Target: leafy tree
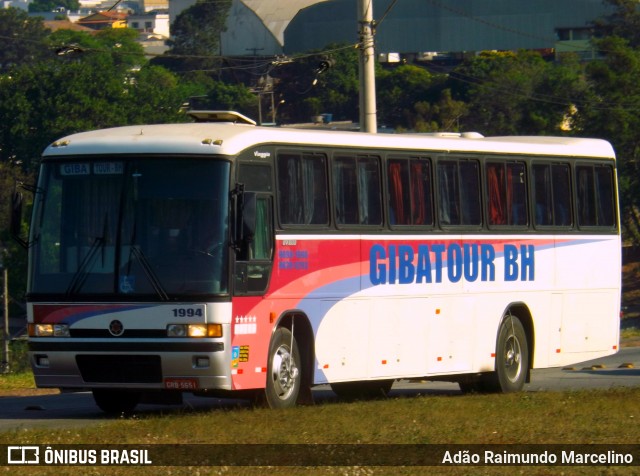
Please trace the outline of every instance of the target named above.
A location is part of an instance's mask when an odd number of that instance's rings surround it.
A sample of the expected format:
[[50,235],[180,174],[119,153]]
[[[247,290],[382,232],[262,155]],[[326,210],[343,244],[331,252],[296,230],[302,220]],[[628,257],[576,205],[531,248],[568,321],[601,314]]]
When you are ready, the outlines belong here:
[[308,122],[312,116],[322,113],[331,113],[335,120],[347,120],[358,121],[359,98],[358,59],[356,49],[334,44],[327,47],[329,53],[313,52],[308,55],[293,59],[288,63],[273,67],[269,74],[276,79],[274,89],[275,101],[278,105],[278,123]]
[[459,131],[459,124],[460,120],[467,112],[467,107],[464,102],[453,100],[450,89],[445,89],[437,102],[433,103],[425,101],[419,101],[414,105],[415,115],[415,122],[412,128],[417,132],[427,132],[446,131],[455,132]]
[[[437,130],[438,126],[434,122],[433,111],[428,105],[436,101],[439,94],[438,86],[442,83],[442,77],[435,76],[425,69],[414,65],[402,65],[390,70],[378,70],[376,80],[378,119],[378,124],[388,124],[395,128],[410,129],[416,129],[416,125],[421,131],[432,130]],[[420,118],[420,111],[426,115]],[[426,109],[431,109],[428,113]]]
[[45,41],[50,31],[45,28],[41,18],[31,18],[25,11],[14,8],[0,9],[0,74],[6,73],[18,66],[26,64],[33,64],[43,60],[50,56],[50,52]]
[[154,60],[155,63],[177,72],[187,72],[193,70],[205,70],[215,68],[219,63],[220,34],[224,30],[226,21],[231,5],[231,0],[218,0],[214,1],[198,0],[195,4],[180,13],[171,26],[172,39],[168,42],[170,49],[166,54]]
[[598,36],[602,38],[614,36],[626,39],[631,47],[635,48],[640,47],[640,13],[637,0],[605,0],[605,2],[610,4],[614,9],[612,13],[594,21],[594,25]]
[[44,148],[56,138],[78,131],[136,123],[178,120],[176,113],[184,100],[177,78],[161,68],[147,66],[141,46],[135,42],[135,31],[114,29],[90,35],[83,32],[61,31],[51,34],[48,43],[59,55],[37,63],[14,68],[11,74],[0,77],[0,161],[21,161],[27,168],[33,165]]
[[622,218],[627,230],[636,242],[640,242],[640,219],[638,215],[638,208],[640,204],[640,137],[637,132],[640,128],[640,84],[637,79],[640,74],[640,51],[630,46],[626,40],[614,36],[601,39],[596,43],[599,49],[606,52],[606,57],[602,60],[589,63],[586,68],[586,75],[589,86],[583,101],[578,108],[575,124],[580,134],[604,138],[612,142],[617,154]]
[[[0,258],[8,270],[9,280],[10,309],[14,308],[15,303],[23,300],[26,288],[27,255],[21,247],[10,236],[8,225],[10,221],[11,207],[11,197],[18,183],[33,183],[33,177],[24,173],[20,165],[0,161],[0,223],[6,224],[0,230],[0,252],[4,255]],[[26,237],[26,228],[23,233],[23,237]],[[29,212],[25,209],[25,216]]]
[[467,130],[475,130],[486,135],[557,134],[562,132],[561,127],[565,118],[572,108],[571,98],[575,97],[580,84],[580,71],[576,63],[568,62],[564,65],[547,62],[536,52],[521,51],[517,53],[506,52],[487,52],[466,61],[452,72],[451,88],[456,92],[454,97],[467,103],[470,111],[462,120],[462,127]]
[[[199,87],[195,87],[196,82],[192,82],[191,91],[197,94],[190,94],[189,108],[199,110],[235,110],[257,120],[258,116],[258,99],[248,88],[240,84],[230,84],[204,77],[203,81],[197,83]],[[191,77],[192,81],[196,78]]]
[[[16,113],[15,120],[0,124],[0,129],[7,140],[2,147],[2,156],[18,157],[28,166],[51,141],[58,137],[74,132],[125,123],[126,114],[118,105],[122,103],[127,77],[130,73],[129,43],[135,44],[130,33],[123,31],[116,39],[110,31],[93,36],[82,32],[61,31],[51,35],[50,40],[52,46],[59,50],[73,44],[74,49],[63,56],[14,69],[10,80],[4,81],[9,84],[0,93],[3,97],[0,103],[0,117],[9,117]],[[139,58],[143,59],[141,48]]]
[[236,109],[240,111],[245,111],[249,114],[256,111],[257,105],[257,98],[245,87],[241,85],[232,85],[221,82],[215,82],[209,92],[208,97],[209,102],[217,108],[225,110],[232,110]]
[[188,97],[203,93],[201,86],[183,81],[175,74],[159,66],[147,65],[131,77],[126,96],[126,124],[146,124],[174,122],[181,122],[187,119],[181,111],[181,107]]

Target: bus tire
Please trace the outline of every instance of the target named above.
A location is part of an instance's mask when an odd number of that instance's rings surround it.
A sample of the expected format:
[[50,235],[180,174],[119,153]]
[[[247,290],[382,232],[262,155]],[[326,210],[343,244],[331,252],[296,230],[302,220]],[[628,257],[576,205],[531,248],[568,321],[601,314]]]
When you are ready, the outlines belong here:
[[95,402],[100,409],[107,414],[116,415],[126,415],[131,414],[139,402],[141,397],[140,393],[121,390],[107,389],[93,389],[92,391]]
[[274,409],[291,407],[295,405],[300,391],[302,379],[301,368],[301,359],[296,340],[288,329],[281,327],[276,330],[269,346],[266,387],[264,393],[264,399],[267,406]]
[[496,346],[495,369],[494,374],[490,380],[484,383],[496,390],[505,393],[521,391],[526,381],[529,365],[529,360],[528,343],[524,327],[519,319],[509,313],[502,321],[498,335]]

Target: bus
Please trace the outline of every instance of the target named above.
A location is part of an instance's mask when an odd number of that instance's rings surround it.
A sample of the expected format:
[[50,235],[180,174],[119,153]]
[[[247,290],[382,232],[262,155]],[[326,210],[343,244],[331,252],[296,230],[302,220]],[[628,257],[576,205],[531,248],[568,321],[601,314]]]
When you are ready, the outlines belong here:
[[535,369],[561,366],[613,354],[618,350],[621,285],[621,246],[615,156],[610,143],[597,139],[549,137],[484,137],[479,134],[374,134],[259,126],[235,112],[198,112],[193,123],[121,127],[74,134],[53,143],[42,154],[29,233],[28,314],[29,353],[37,387],[91,390],[98,406],[107,413],[130,412],[140,403],[180,403],[183,394],[252,398],[274,409],[311,401],[313,386],[329,384],[339,397],[386,394],[396,380],[442,380],[458,382],[463,391],[520,391]]

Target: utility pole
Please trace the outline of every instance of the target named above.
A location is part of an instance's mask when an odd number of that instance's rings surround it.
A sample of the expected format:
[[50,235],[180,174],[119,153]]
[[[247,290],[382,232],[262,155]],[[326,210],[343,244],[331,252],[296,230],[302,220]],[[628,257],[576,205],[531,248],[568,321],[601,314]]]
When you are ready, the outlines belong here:
[[377,119],[375,85],[375,55],[373,29],[373,0],[358,0],[359,35],[360,43],[359,68],[360,90],[360,123],[362,132],[377,133]]
[[2,365],[2,372],[7,373],[10,369],[10,356],[10,350],[9,307],[8,280],[8,270],[6,264],[6,250],[1,248],[0,249],[0,269],[2,270],[3,280],[3,320],[4,324],[3,335],[3,339],[4,349]]

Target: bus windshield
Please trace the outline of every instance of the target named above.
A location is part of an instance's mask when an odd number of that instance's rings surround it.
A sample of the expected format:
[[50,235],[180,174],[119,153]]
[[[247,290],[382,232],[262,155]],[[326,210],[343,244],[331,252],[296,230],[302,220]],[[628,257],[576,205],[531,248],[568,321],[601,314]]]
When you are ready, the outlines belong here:
[[33,247],[29,290],[30,294],[63,295],[82,299],[97,295],[116,295],[120,300],[127,295],[136,300],[146,295],[149,299],[172,300],[184,296],[222,294],[228,292],[228,277],[229,163],[221,160],[216,161],[193,158],[88,158],[44,162],[41,169],[30,239]]

